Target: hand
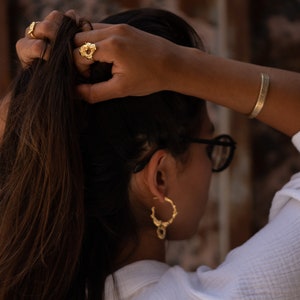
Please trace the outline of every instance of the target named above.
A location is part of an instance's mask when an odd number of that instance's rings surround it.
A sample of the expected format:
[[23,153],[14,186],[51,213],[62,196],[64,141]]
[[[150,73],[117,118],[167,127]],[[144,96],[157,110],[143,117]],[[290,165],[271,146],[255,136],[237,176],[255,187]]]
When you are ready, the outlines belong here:
[[[36,23],[33,34],[34,34],[35,38],[31,37],[28,33],[29,27],[26,28],[24,37],[17,41],[16,46],[16,51],[23,68],[27,67],[36,58],[40,58],[43,56],[43,59],[48,60],[50,52],[51,44],[55,39],[58,30],[62,22],[64,14],[57,11],[53,11],[47,15],[43,21]],[[68,16],[78,21],[79,17],[74,10],[70,10],[65,13],[66,16]],[[44,55],[42,53],[45,51]]]
[[33,38],[28,35],[29,26],[25,31],[25,36],[16,42],[16,51],[23,68],[27,67],[31,63],[33,59],[37,58],[41,58],[43,52],[45,49],[45,53],[43,57],[46,61],[49,57],[50,45],[47,40],[53,41],[55,39],[57,31],[61,23],[63,16],[63,14],[57,11],[53,11],[42,21],[37,23],[34,29],[34,36],[37,38]]
[[93,60],[89,60],[81,56],[78,48],[74,50],[74,59],[78,69],[84,74],[88,74],[90,65],[95,61],[99,61],[108,63],[112,63],[112,78],[107,81],[94,84],[83,84],[78,86],[78,91],[88,102],[93,103],[114,98],[129,96],[140,96],[159,91],[168,89],[168,85],[170,80],[168,73],[172,72],[172,65],[176,59],[177,54],[176,50],[178,46],[163,38],[147,33],[125,24],[117,25],[100,24],[93,24],[94,30],[78,33],[75,37],[75,44],[79,47],[86,42],[95,43],[97,48],[93,56]]

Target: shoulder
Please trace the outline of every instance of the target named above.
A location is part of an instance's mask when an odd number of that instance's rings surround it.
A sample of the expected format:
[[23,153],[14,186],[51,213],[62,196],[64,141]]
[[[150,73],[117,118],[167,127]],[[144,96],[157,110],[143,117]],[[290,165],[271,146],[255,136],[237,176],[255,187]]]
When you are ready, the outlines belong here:
[[199,279],[196,272],[187,272],[182,268],[178,266],[170,267],[166,264],[154,261],[141,261],[129,265],[117,271],[114,275],[107,278],[105,285],[105,299],[142,300],[159,300],[172,299],[176,300],[189,299],[199,299],[206,300],[219,299],[208,297],[206,293],[201,291],[201,287],[199,284]]
[[300,287],[297,283],[300,277],[300,246],[298,240],[294,239],[290,240],[289,234],[275,233],[269,224],[264,229],[243,245],[230,252],[224,263],[214,270],[203,266],[198,268],[195,272],[187,272],[179,266],[170,267],[165,264],[154,261],[140,261],[127,266],[116,272],[113,280],[111,276],[107,279],[105,288],[106,294],[105,299],[139,300],[192,299],[206,300],[229,299],[250,299],[255,300],[278,299],[300,299]]

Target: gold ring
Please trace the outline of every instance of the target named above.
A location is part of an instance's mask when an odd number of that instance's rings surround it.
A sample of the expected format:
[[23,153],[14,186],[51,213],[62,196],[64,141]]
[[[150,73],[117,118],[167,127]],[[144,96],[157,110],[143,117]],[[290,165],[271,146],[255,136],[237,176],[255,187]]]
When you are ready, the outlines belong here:
[[29,29],[27,34],[31,37],[31,38],[36,39],[36,36],[34,34],[34,30],[37,23],[40,23],[38,22],[33,21],[29,26]]
[[93,43],[86,42],[86,43],[82,45],[79,49],[79,52],[81,56],[86,58],[90,60],[93,60],[93,55],[97,49],[95,44]]

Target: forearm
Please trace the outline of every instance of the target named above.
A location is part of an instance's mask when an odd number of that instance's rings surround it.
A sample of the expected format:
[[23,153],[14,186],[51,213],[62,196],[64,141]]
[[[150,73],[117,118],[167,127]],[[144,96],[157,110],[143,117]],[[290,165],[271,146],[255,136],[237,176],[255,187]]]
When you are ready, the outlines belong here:
[[179,69],[172,76],[177,77],[170,81],[174,83],[173,89],[179,92],[199,97],[234,110],[245,115],[249,115],[256,103],[260,88],[260,75],[262,72],[267,73],[270,77],[270,86],[263,109],[257,118],[263,122],[284,133],[291,136],[300,130],[300,74],[231,60],[217,57],[192,49],[187,49],[180,51],[185,56],[180,58],[180,63],[175,66]]

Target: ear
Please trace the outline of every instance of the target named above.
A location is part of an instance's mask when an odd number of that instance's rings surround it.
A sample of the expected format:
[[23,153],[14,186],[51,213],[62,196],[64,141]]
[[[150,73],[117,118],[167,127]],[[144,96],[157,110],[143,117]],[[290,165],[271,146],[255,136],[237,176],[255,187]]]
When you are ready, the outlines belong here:
[[163,149],[160,149],[154,153],[144,170],[144,176],[145,182],[154,198],[155,196],[159,201],[164,202],[164,197],[168,194],[168,190],[171,185],[172,179],[174,177],[175,171],[176,162],[174,158],[170,153]]

